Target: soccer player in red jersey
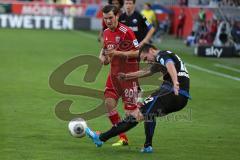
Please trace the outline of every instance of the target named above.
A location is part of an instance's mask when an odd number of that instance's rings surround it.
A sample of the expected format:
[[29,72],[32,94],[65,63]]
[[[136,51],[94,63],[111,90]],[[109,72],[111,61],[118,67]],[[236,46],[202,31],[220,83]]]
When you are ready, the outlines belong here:
[[[118,100],[121,96],[124,103],[124,107],[126,114],[130,111],[136,109],[137,105],[138,85],[138,80],[134,79],[129,81],[122,81],[118,80],[117,75],[121,72],[125,73],[137,71],[139,69],[137,60],[138,54],[138,48],[139,44],[132,30],[126,26],[118,22],[119,15],[118,8],[113,5],[107,5],[102,9],[103,13],[103,18],[105,23],[108,28],[103,32],[103,48],[100,53],[99,57],[102,64],[106,64],[111,63],[110,72],[107,79],[105,91],[104,95],[105,97],[105,105],[107,109],[109,119],[110,119],[113,125],[117,124],[121,120],[116,108]],[[120,140],[114,145],[128,145],[128,140],[125,134],[120,134]]]

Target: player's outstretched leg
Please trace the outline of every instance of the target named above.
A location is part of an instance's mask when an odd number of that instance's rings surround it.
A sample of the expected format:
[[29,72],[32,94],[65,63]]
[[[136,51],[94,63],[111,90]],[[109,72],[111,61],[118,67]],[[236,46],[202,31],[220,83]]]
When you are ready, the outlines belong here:
[[92,131],[91,129],[87,127],[85,131],[85,132],[87,136],[87,137],[91,138],[94,143],[95,143],[96,147],[100,147],[104,144],[103,143],[99,138],[99,134],[97,134],[97,133]]
[[131,129],[135,127],[138,123],[136,119],[132,116],[130,116],[132,115],[128,116],[123,120],[116,125],[114,126],[109,130],[105,132],[100,134],[99,137],[99,139],[104,142],[105,142],[111,138],[116,136],[121,133],[126,132]]

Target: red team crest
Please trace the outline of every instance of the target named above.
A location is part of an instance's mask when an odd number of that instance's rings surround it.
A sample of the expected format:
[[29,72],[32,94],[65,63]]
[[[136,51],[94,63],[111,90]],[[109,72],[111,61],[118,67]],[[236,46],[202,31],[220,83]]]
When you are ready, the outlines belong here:
[[115,38],[116,43],[119,43],[120,42],[120,38],[121,37],[117,36]]

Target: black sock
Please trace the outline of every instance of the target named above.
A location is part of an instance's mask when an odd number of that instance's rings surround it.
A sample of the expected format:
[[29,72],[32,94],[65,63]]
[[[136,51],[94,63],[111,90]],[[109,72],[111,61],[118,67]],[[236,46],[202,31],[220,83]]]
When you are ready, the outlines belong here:
[[111,138],[116,136],[120,134],[121,133],[125,132],[136,126],[138,123],[134,117],[133,116],[129,116],[127,117],[123,120],[114,126],[109,130],[105,132],[100,134],[99,139],[104,142]]
[[144,147],[152,146],[152,141],[153,137],[156,124],[156,122],[155,118],[153,118],[149,120],[145,120],[144,124],[145,132],[146,139],[145,140]]

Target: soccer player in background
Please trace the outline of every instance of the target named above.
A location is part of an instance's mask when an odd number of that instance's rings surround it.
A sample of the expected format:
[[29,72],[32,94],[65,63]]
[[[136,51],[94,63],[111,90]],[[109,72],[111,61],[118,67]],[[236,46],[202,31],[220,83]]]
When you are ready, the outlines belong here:
[[140,46],[145,43],[148,43],[152,37],[152,36],[155,31],[155,29],[152,24],[148,22],[146,18],[142,16],[139,12],[135,10],[136,5],[135,7],[136,0],[124,0],[124,8],[125,12],[122,14],[121,14],[119,18],[119,22],[126,25],[127,26],[132,29],[137,39],[140,44],[138,45]]
[[[125,132],[136,126],[141,120],[148,121],[152,121],[156,117],[161,117],[173,112],[176,112],[184,108],[187,104],[189,97],[190,81],[188,72],[183,62],[177,55],[170,51],[160,51],[154,46],[150,44],[145,44],[140,48],[139,52],[141,60],[148,62],[152,66],[148,68],[134,72],[126,73],[119,73],[117,78],[128,81],[132,79],[150,76],[157,72],[163,73],[163,82],[158,90],[153,93],[146,99],[145,98],[144,104],[141,108],[137,108],[126,114],[126,118],[113,127],[109,130],[100,134],[97,134],[88,128],[86,128],[86,132],[87,136],[91,138],[96,145],[98,147],[102,146],[103,142],[105,142],[120,133]],[[151,141],[148,141],[148,136],[150,132],[154,132],[153,128],[145,128],[146,140],[144,146],[141,151],[145,153],[151,153],[153,150]]]
[[145,3],[144,6],[143,11],[142,9],[141,13],[145,18],[146,16],[146,18],[150,24],[151,24],[157,28],[158,24],[155,12],[151,9],[152,7],[150,3]]
[[184,29],[186,16],[185,17],[184,9],[181,9],[179,14],[178,17],[178,23],[176,33],[176,37],[179,38],[183,38]]
[[[104,30],[103,35],[103,48],[100,53],[99,57],[102,64],[106,64],[111,63],[110,72],[107,79],[106,86],[104,94],[105,98],[105,105],[107,109],[108,116],[114,126],[121,121],[120,117],[116,109],[117,103],[121,96],[124,103],[124,107],[125,111],[133,110],[137,107],[136,103],[138,95],[138,84],[139,84],[137,79],[133,79],[125,82],[117,80],[117,76],[120,71],[124,73],[137,71],[139,69],[137,60],[138,54],[138,49],[139,45],[137,40],[132,30],[126,26],[118,22],[119,15],[118,8],[113,5],[107,5],[102,9],[103,13],[103,18],[105,23],[108,28]],[[128,144],[128,140],[125,134],[121,132],[120,139],[117,143],[113,144],[113,146],[126,145]]]

